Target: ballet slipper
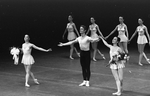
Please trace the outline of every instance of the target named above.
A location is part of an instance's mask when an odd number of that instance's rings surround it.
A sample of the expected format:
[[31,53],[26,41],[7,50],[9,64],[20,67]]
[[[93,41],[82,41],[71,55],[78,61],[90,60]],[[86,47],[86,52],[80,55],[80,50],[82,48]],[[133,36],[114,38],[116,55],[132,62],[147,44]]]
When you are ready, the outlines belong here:
[[94,57],[93,60],[93,61],[97,61]]
[[71,59],[73,60],[74,59],[71,55],[70,58]]
[[34,81],[36,84],[40,84],[39,83],[37,79],[34,79]]
[[26,87],[30,87],[30,85],[26,83],[25,86]]
[[143,66],[143,64],[141,63],[138,64],[141,66]]
[[78,85],[80,86],[85,86],[87,82],[88,81],[84,81],[80,84]]
[[149,63],[147,64],[150,64],[150,59],[145,60]]

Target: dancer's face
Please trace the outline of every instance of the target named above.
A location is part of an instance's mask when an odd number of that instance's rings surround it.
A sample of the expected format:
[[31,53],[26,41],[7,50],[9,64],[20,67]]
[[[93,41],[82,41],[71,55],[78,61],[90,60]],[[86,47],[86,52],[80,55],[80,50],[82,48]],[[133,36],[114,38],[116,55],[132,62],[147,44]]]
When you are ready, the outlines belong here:
[[124,20],[123,17],[119,17],[119,22],[122,23],[123,23]]
[[72,16],[69,16],[68,19],[68,21],[72,21],[73,20]]
[[112,41],[113,44],[117,44],[118,42],[118,38],[116,37],[114,37]]
[[93,18],[90,19],[91,23],[95,23],[95,19]]
[[142,19],[138,19],[138,22],[140,25],[144,23],[143,22]]
[[25,35],[24,40],[25,42],[29,42],[29,38],[30,39],[28,35]]
[[80,32],[81,34],[85,33],[85,29],[82,27],[80,27]]

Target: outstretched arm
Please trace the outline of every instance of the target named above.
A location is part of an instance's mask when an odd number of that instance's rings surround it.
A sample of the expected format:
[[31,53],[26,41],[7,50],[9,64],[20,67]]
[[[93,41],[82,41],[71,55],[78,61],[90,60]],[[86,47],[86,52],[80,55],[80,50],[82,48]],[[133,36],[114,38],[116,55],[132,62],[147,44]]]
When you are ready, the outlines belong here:
[[106,39],[116,31],[118,27],[116,26],[114,30],[107,36],[104,38]]
[[102,37],[100,37],[105,45],[110,48],[112,45],[108,44]]
[[133,38],[137,33],[137,28],[134,33],[131,37],[129,41],[131,41]]
[[80,36],[75,24],[73,25],[76,32],[79,38],[79,36]]
[[102,37],[103,39],[104,37],[101,31],[100,30],[98,24],[97,27],[96,27],[99,33]]
[[127,26],[125,26],[125,30],[127,37],[128,39],[129,37]]
[[75,39],[75,40],[67,42],[68,43],[62,43],[60,42],[61,43],[57,45],[60,46],[65,46],[70,45],[77,42],[77,39]]
[[33,44],[32,47],[38,50],[46,52],[51,51],[53,50],[51,48],[47,50],[37,46]]

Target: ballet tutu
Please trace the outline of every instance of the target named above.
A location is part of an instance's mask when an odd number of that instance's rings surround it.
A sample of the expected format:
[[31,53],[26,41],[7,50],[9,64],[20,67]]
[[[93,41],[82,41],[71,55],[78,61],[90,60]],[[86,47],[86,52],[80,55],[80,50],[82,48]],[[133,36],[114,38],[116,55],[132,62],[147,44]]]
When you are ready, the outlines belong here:
[[30,55],[23,55],[22,60],[21,64],[22,63],[25,65],[31,65],[35,63],[34,58]]
[[73,32],[68,32],[68,38],[66,38],[70,41],[76,39],[76,34]]
[[124,65],[123,61],[120,62],[116,64],[112,64],[110,65],[110,69],[120,69],[125,67],[125,63]]
[[128,40],[128,39],[125,34],[121,34],[123,35],[118,35],[119,39],[120,37],[120,42],[127,42]]
[[144,44],[148,43],[147,39],[145,35],[141,35],[143,36],[138,36],[137,43],[140,44]]

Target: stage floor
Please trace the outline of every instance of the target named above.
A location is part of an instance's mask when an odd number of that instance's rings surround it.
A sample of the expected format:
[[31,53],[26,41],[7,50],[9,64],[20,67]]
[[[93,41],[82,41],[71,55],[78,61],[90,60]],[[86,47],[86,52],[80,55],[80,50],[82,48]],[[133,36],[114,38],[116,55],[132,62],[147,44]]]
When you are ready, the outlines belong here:
[[[0,61],[0,96],[112,96],[112,92],[116,92],[116,86],[115,81],[112,75],[110,68],[106,67],[106,63],[107,64],[109,60],[109,56],[108,51],[110,50],[101,50],[104,55],[106,56],[106,60],[103,60],[101,56],[97,54],[97,62],[91,61],[91,69],[92,75],[91,73],[90,87],[80,87],[78,86],[82,81],[81,67],[80,64],[79,59],[75,53],[74,54],[74,60],[71,60],[67,57],[69,57],[69,50],[62,50],[58,51],[59,49],[48,53],[40,52],[37,54],[32,54],[35,59],[36,63],[32,66],[32,70],[35,76],[38,80],[40,83],[40,85],[35,85],[31,78],[29,82],[31,86],[30,88],[26,88],[24,85],[25,77],[24,65],[20,64],[16,66],[11,59],[5,59]],[[137,62],[138,62],[138,53],[135,49],[130,52],[130,59],[125,68],[124,69],[124,85],[123,87],[124,91],[122,95],[123,96],[150,96],[150,64],[149,64],[143,59],[142,63],[143,61],[144,66],[139,66]],[[147,52],[147,55],[150,59],[150,53]]]

